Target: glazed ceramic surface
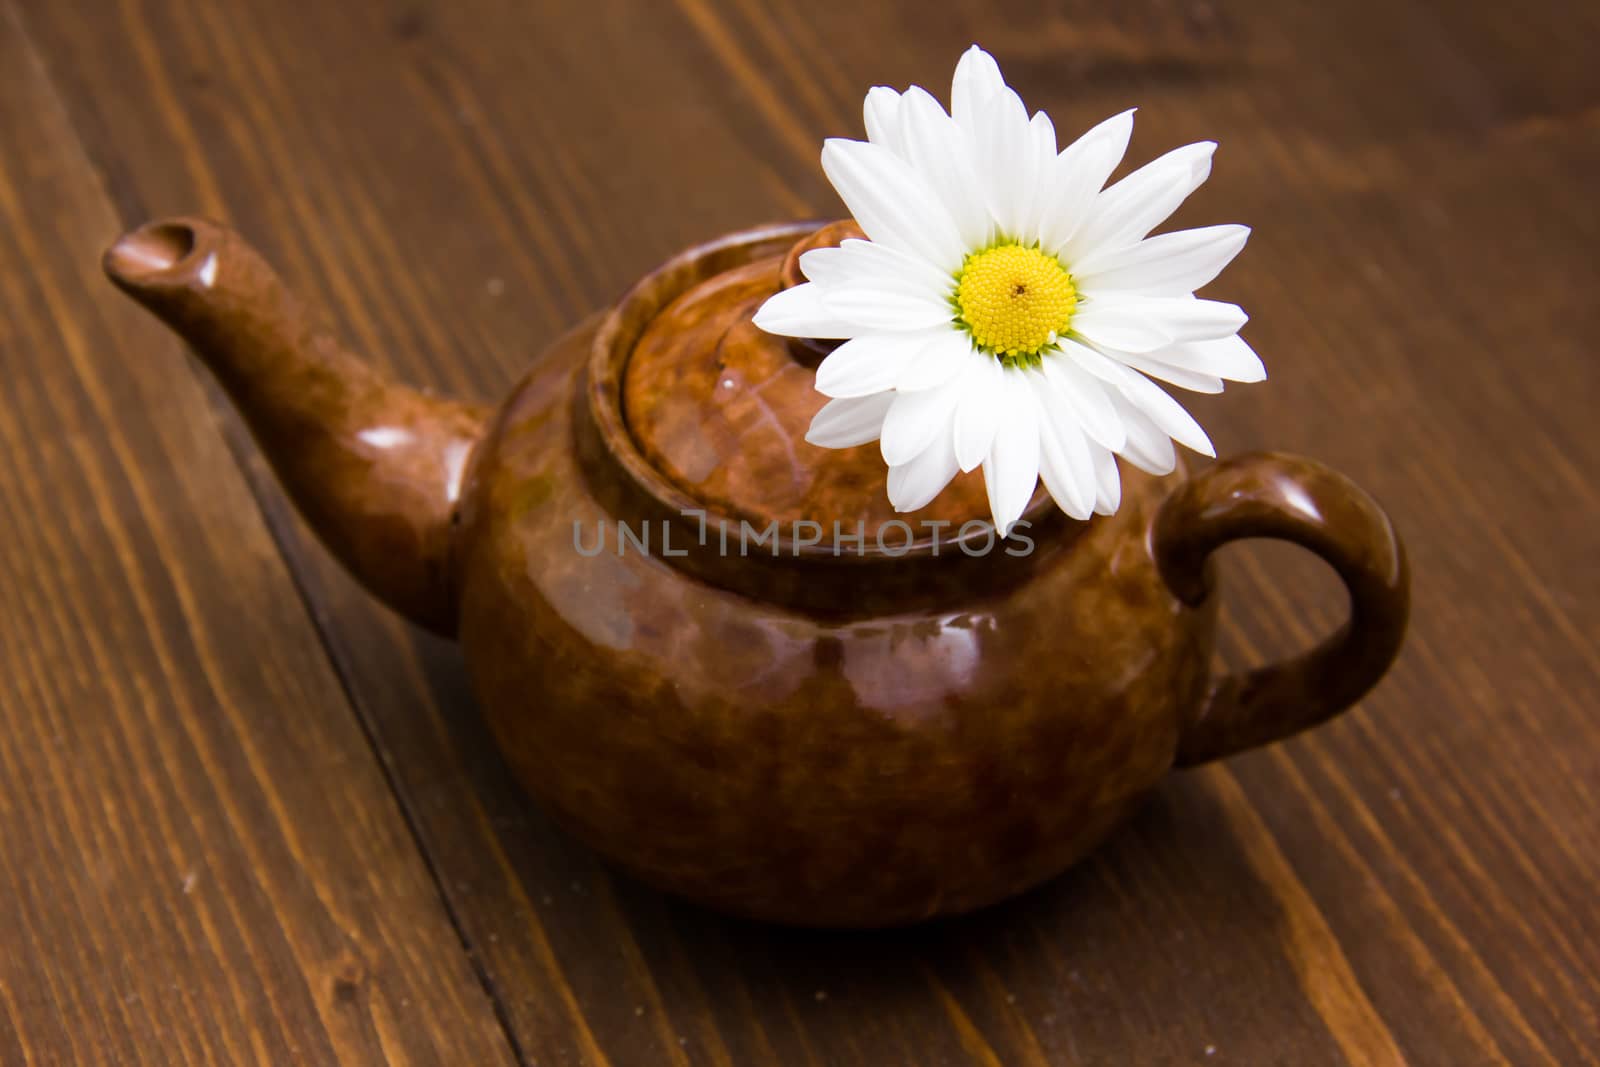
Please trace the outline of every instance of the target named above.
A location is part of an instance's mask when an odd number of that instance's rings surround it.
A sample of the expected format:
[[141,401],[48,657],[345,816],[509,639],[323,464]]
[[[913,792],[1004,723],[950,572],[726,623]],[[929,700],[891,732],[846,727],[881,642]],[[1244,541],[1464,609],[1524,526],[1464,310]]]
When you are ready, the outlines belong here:
[[[804,428],[821,402],[810,382],[821,348],[761,334],[749,315],[793,274],[796,247],[836,241],[844,229],[795,224],[749,231],[689,251],[645,278],[608,314],[581,325],[550,349],[493,415],[391,385],[317,333],[265,264],[224,227],[184,218],[134,230],[107,253],[108,274],[187,337],[236,401],[294,499],[330,547],[374,592],[420,623],[460,637],[482,710],[529,791],[574,833],[637,877],[728,911],[792,923],[853,926],[903,923],[979,907],[1037,884],[1081,857],[1174,765],[1201,762],[1305,728],[1350,705],[1381,676],[1399,647],[1408,604],[1404,553],[1383,511],[1349,481],[1310,460],[1268,454],[1223,462],[1190,480],[1126,473],[1122,509],[1084,524],[1067,519],[1041,493],[1027,513],[1026,539],[993,544],[978,476],[965,476],[916,517],[890,512],[876,446],[832,452],[804,444]],[[1220,681],[1208,676],[1216,610],[1206,559],[1223,542],[1256,535],[1295,540],[1328,559],[1351,590],[1352,618],[1329,642],[1296,660]]]

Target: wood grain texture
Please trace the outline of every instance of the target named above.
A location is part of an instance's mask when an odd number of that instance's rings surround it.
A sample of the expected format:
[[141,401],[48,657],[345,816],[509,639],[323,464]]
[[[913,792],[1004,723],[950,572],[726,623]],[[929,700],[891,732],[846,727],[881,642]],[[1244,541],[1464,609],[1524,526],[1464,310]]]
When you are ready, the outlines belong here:
[[0,665],[0,1063],[97,1063],[514,1062],[511,1048],[443,906],[429,873],[236,466],[216,444],[206,401],[175,343],[105,294],[82,252],[116,231],[116,219],[11,11],[0,9],[0,118],[7,148],[0,160],[0,366],[7,401],[0,409]]
[[[1414,630],[1396,671],[1355,713],[1300,739],[1170,780],[1140,816],[1084,866],[1027,899],[963,921],[887,935],[804,935],[716,919],[608,874],[521,797],[475,714],[456,651],[385,616],[309,542],[230,415],[226,434],[523,1063],[595,1064],[900,1063],[1585,1064],[1600,1061],[1600,553],[1595,552],[1599,304],[1593,176],[1600,168],[1600,10],[1585,4],[1351,0],[1334,6],[1246,0],[948,4],[711,0],[529,5],[504,0],[286,5],[269,0],[14,1],[123,222],[193,209],[225,217],[259,240],[293,285],[324,301],[351,342],[412,381],[478,399],[496,398],[548,339],[683,245],[760,220],[837,212],[815,158],[824,135],[858,135],[860,94],[872,83],[944,85],[962,46],[983,40],[1025,97],[1067,131],[1140,103],[1134,160],[1200,136],[1222,141],[1215,177],[1176,222],[1249,221],[1254,241],[1217,290],[1247,307],[1272,380],[1192,405],[1224,452],[1267,446],[1309,453],[1350,475],[1390,508],[1412,551]],[[77,477],[75,492],[23,492],[4,560],[41,637],[11,622],[4,656],[28,712],[2,741],[7,777],[51,763],[38,746],[108,698],[62,685],[74,674],[26,662],[120,662],[131,653],[73,617],[71,583],[109,582],[113,526],[88,501],[123,499],[119,522],[146,524],[150,558],[198,568],[162,613],[108,593],[90,622],[141,646],[189,647],[196,602],[244,612],[250,625],[208,653],[243,672],[226,705],[275,704],[273,648],[293,648],[294,717],[273,722],[327,762],[351,745],[338,795],[365,796],[371,765],[299,610],[278,592],[282,573],[203,426],[175,415],[163,390],[194,393],[169,345],[143,341],[164,363],[106,360],[103,374],[140,375],[119,401],[11,405],[7,447],[97,457],[120,498]],[[16,935],[90,937],[40,984],[0,983],[0,1061],[45,1041],[154,1041],[144,1015],[117,1005],[92,960],[175,954],[155,890],[131,900],[151,917],[115,922],[65,874],[17,865],[12,825],[48,844],[51,796],[74,796],[112,864],[140,865],[176,815],[235,835],[331,833],[312,804],[122,803],[122,778],[10,787],[2,862],[54,911],[15,913]],[[1229,662],[1257,663],[1318,638],[1341,611],[1332,578],[1286,550],[1242,548],[1227,559]],[[12,391],[66,360],[58,331],[101,321],[94,358],[108,360],[108,337],[155,337],[110,316],[88,277],[110,219],[59,232],[60,306],[26,296],[32,273],[0,272],[29,315],[0,322],[0,337],[35,331]],[[163,1014],[169,1040],[195,1058],[237,1047],[270,1004],[284,1029],[316,1017],[316,991],[281,997],[259,978],[296,970],[218,954],[208,984]],[[287,896],[306,860],[231,843],[235,880],[274,885],[214,921],[258,960],[316,941],[329,926],[320,901]],[[384,887],[360,920],[433,943],[396,899],[421,899],[415,859],[380,849],[377,833],[319,871],[339,884]],[[415,1025],[468,1061],[479,1009],[446,1016],[452,971],[416,960],[391,972],[435,998]],[[74,155],[58,164],[77,186],[10,164],[32,228],[67,226],[42,197],[95,194],[88,165]],[[255,791],[323,789],[265,761]],[[198,652],[167,667],[172,687],[209,685]],[[143,719],[128,722],[116,745],[162,756]],[[204,553],[207,539],[255,546],[250,565]],[[367,1048],[328,1040],[314,1052],[362,1061]],[[9,110],[7,133],[36,107]]]

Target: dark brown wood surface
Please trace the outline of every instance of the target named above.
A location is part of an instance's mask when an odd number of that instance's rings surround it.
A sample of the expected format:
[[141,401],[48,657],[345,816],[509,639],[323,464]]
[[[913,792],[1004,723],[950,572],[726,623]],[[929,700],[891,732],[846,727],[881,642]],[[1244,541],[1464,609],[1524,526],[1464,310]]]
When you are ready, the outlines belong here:
[[[1171,0],[964,3],[647,0],[284,3],[280,0],[0,0],[0,1063],[1028,1064],[1583,1064],[1600,1062],[1600,312],[1600,7],[1582,2]],[[234,418],[171,338],[97,278],[97,253],[121,227],[160,213],[207,212],[245,229],[357,347],[415,383],[493,400],[547,340],[682,245],[758,221],[838,211],[816,161],[822,137],[859,134],[859,97],[875,81],[944,90],[956,56],[974,39],[991,48],[1026,99],[1068,131],[1139,103],[1135,160],[1201,136],[1222,141],[1215,176],[1177,220],[1251,222],[1256,236],[1218,290],[1246,305],[1271,380],[1193,405],[1224,452],[1264,446],[1306,452],[1343,470],[1387,503],[1409,543],[1415,574],[1414,632],[1392,676],[1352,714],[1297,740],[1171,778],[1136,819],[1082,867],[1024,900],[937,927],[870,935],[797,933],[718,919],[610,874],[522,797],[476,716],[456,649],[384,615],[309,540]],[[1230,550],[1225,659],[1253,662],[1313,641],[1341,612],[1333,579],[1291,550]]]

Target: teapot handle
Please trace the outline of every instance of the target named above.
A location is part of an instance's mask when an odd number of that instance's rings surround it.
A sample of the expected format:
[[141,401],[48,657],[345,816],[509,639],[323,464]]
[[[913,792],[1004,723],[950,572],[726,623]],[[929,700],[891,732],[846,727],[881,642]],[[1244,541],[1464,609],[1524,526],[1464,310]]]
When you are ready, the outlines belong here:
[[1263,452],[1220,462],[1175,490],[1162,504],[1153,527],[1152,549],[1161,575],[1176,598],[1195,608],[1208,598],[1215,583],[1207,561],[1215,550],[1233,540],[1266,537],[1294,542],[1317,554],[1336,570],[1350,594],[1350,616],[1339,631],[1308,652],[1285,661],[1214,680],[1198,713],[1182,729],[1175,764],[1192,766],[1293,734],[1326,720],[1356,702],[1382,677],[1399,651],[1409,614],[1409,574],[1404,548],[1386,513],[1369,495],[1345,477],[1310,458]]

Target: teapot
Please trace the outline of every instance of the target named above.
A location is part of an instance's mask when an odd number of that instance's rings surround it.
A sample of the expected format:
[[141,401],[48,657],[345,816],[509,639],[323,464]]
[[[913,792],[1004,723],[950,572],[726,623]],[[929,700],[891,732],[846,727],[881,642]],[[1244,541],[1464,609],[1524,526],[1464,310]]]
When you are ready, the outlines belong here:
[[[876,448],[819,449],[803,439],[821,400],[812,379],[825,345],[764,334],[750,320],[767,296],[799,281],[796,256],[847,234],[849,224],[791,223],[745,230],[682,252],[549,347],[495,410],[437,397],[391,382],[319,329],[261,256],[229,228],[200,218],[166,218],[129,231],[103,257],[109,279],[183,337],[237,406],[287,493],[329,550],[376,596],[414,622],[460,641],[473,690],[508,764],[553,819],[627,873],[719,910],[781,923],[834,927],[894,926],[979,908],[1042,883],[1085,855],[1173,768],[1193,766],[1309,728],[1350,706],[1383,676],[1400,648],[1410,597],[1405,551],[1385,511],[1347,478],[1310,459],[1264,452],[1158,478],[1128,470],[1117,512],[1074,521],[1038,493],[1010,538],[996,539],[976,476],[962,475],[910,523],[890,510]],[[1216,678],[1210,673],[1218,603],[1209,556],[1228,541],[1263,537],[1296,542],[1328,561],[1350,592],[1349,620],[1317,648],[1281,663]]]

